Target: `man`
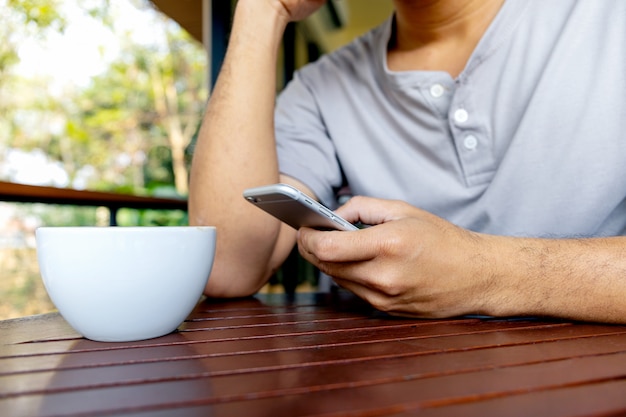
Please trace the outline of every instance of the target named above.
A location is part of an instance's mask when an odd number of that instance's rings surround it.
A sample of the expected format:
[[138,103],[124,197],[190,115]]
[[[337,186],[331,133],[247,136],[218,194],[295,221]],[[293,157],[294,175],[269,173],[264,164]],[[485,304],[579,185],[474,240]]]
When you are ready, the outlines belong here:
[[[338,283],[385,312],[416,317],[443,317],[474,313],[499,316],[520,315],[556,316],[574,319],[626,323],[626,225],[626,24],[626,2],[583,0],[394,0],[394,17],[350,45],[302,69],[279,98],[274,122],[276,57],[285,24],[312,14],[324,0],[239,0],[228,51],[207,111],[193,163],[190,200],[190,223],[218,226],[217,258],[205,293],[218,297],[244,296],[256,292],[283,261],[297,240],[301,254]],[[374,226],[355,232],[326,232],[304,228],[297,232],[242,200],[244,188],[280,182],[289,183],[332,206],[333,191],[347,183],[356,196],[337,210],[342,217]]]

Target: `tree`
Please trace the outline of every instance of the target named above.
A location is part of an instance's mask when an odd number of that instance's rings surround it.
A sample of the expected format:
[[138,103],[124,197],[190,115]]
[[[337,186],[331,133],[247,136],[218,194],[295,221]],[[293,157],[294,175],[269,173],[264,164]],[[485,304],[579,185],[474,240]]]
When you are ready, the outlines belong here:
[[188,192],[188,167],[185,158],[185,151],[199,125],[207,95],[205,61],[198,56],[198,51],[194,48],[190,48],[190,38],[183,30],[166,30],[167,49],[156,64],[148,67],[153,91],[154,107],[158,116],[157,123],[163,128],[167,135],[172,154],[172,163],[176,190],[185,196]]
[[[173,183],[178,194],[187,195],[188,167],[185,152],[200,123],[207,95],[206,78],[206,55],[202,48],[191,39],[188,34],[156,12],[153,16],[155,25],[162,29],[163,43],[148,45],[127,43],[119,57],[103,74],[93,79],[91,84],[77,99],[67,125],[66,133],[73,143],[72,147],[75,151],[71,159],[81,159],[80,165],[90,164],[101,168],[101,178],[110,184],[132,184],[133,189],[141,191],[155,186]],[[68,166],[70,158],[62,156],[60,146],[55,154]]]

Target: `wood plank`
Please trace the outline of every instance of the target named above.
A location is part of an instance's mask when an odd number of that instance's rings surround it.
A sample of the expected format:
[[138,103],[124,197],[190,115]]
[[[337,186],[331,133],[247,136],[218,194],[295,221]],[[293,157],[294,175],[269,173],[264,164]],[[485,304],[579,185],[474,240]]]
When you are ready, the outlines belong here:
[[[567,417],[616,416],[626,414],[626,408],[624,392],[626,392],[626,381],[619,380],[595,384],[520,394],[465,404],[444,407],[433,409],[416,409],[402,405],[364,410],[358,410],[324,414],[323,417],[375,417],[379,416],[406,417],[422,416],[427,417],[466,417],[470,416],[491,417]],[[127,417],[178,417],[214,415],[212,407],[199,405],[181,408],[169,408],[124,414]],[[295,408],[287,409],[285,415],[294,416],[302,415],[311,416],[320,416],[320,414],[303,413],[297,414]],[[586,400],[573,402],[569,401],[572,397]]]
[[[493,417],[526,417],[530,416],[537,417],[615,416],[626,414],[626,380],[618,379],[605,382],[523,393],[446,406],[419,410],[419,415],[425,417],[465,417],[470,416]],[[405,417],[414,416],[418,410],[412,409],[393,415],[397,417]],[[388,415],[380,413],[384,411],[379,409],[379,413],[375,412],[369,415]]]
[[[364,361],[346,361],[307,368],[305,375],[300,367],[277,368],[266,372],[221,374],[217,376],[210,371],[209,365],[198,359],[164,361],[155,366],[148,364],[121,365],[98,368],[84,368],[11,375],[0,377],[0,387],[11,387],[0,392],[0,398],[21,395],[34,395],[46,393],[172,381],[194,380],[208,378],[218,381],[212,393],[222,397],[259,397],[271,395],[281,395],[306,390],[337,389],[342,386],[369,385],[388,382],[478,371],[500,367],[515,366],[583,357],[616,354],[626,354],[626,335],[612,335],[580,340],[576,339],[554,342],[538,343],[505,347],[493,347],[480,350],[469,350],[427,355],[400,355],[388,358],[366,358],[367,367],[363,366]],[[268,381],[275,381],[275,385],[269,384]]]
[[67,339],[74,340],[82,337],[57,313],[48,313],[50,314],[39,315],[0,321],[0,333],[2,336],[0,339],[0,356],[6,355],[5,350],[12,345],[29,342],[36,341]]
[[[31,356],[54,355],[68,353],[101,352],[129,349],[141,349],[171,347],[180,345],[209,344],[222,351],[232,352],[232,347],[222,343],[246,341],[248,345],[252,345],[252,349],[261,348],[270,344],[275,347],[277,343],[283,343],[287,348],[297,339],[300,347],[311,343],[310,339],[315,337],[318,343],[323,343],[323,338],[326,334],[330,341],[371,339],[371,337],[392,337],[396,333],[422,326],[433,326],[428,334],[438,334],[440,327],[446,323],[452,325],[445,332],[459,331],[457,326],[472,321],[425,322],[420,325],[413,321],[395,322],[384,322],[352,318],[345,321],[315,321],[297,324],[287,319],[282,323],[273,323],[271,336],[267,328],[271,324],[260,322],[257,329],[250,330],[253,326],[248,325],[239,327],[223,326],[202,329],[202,331],[176,332],[159,338],[139,341],[118,343],[114,342],[106,343],[95,342],[80,338],[65,339],[6,346],[0,346],[0,358],[14,358]],[[514,323],[512,327],[527,326]]]
[[[255,299],[201,303],[180,331],[154,340],[128,343],[99,343],[83,339],[61,338],[52,330],[41,341],[31,332],[30,341],[0,345],[0,415],[103,415],[108,413],[143,416],[186,415],[346,415],[363,416],[421,412],[439,415],[451,410],[457,414],[501,415],[507,404],[528,408],[537,412],[524,415],[574,415],[578,409],[590,413],[623,410],[623,395],[609,395],[610,408],[601,401],[584,401],[599,386],[616,393],[626,378],[626,326],[531,320],[480,320],[473,318],[445,320],[394,319],[358,305],[349,306],[340,299],[298,297],[292,301],[275,299],[271,304]],[[15,336],[7,323],[0,323],[0,335],[24,341],[25,333]],[[49,327],[67,330],[59,316],[47,316]],[[46,331],[45,316],[22,325]],[[549,401],[550,414],[533,401]],[[559,407],[558,398],[568,399],[565,407]],[[565,395],[577,389],[577,395]]]
[[[224,366],[224,357],[236,356],[235,364],[249,363],[251,367],[256,362],[272,367],[273,355],[280,354],[283,364],[294,356],[293,363],[299,363],[304,355],[313,356],[318,360],[328,360],[343,347],[351,349],[356,356],[381,355],[397,355],[405,351],[416,351],[425,352],[475,348],[491,344],[502,345],[507,339],[500,333],[506,329],[518,331],[509,333],[508,343],[529,343],[546,338],[544,326],[530,325],[522,322],[502,323],[475,323],[472,327],[430,324],[421,328],[409,323],[399,329],[387,323],[381,326],[378,320],[359,322],[359,327],[342,328],[338,326],[329,327],[328,323],[306,325],[304,330],[295,329],[290,325],[281,331],[261,329],[261,336],[245,337],[255,329],[224,329],[207,332],[211,337],[203,335],[198,343],[180,343],[125,348],[124,344],[118,344],[116,348],[107,344],[94,350],[94,342],[86,340],[75,341],[70,351],[53,354],[35,354],[31,356],[15,355],[0,359],[0,374],[7,374],[1,369],[9,369],[13,372],[35,372],[54,369],[112,366],[127,363],[153,362],[187,355],[220,361]],[[552,339],[567,338],[572,334],[568,326],[551,326],[549,331]],[[589,325],[586,336],[613,333],[617,330],[610,326],[603,329]],[[170,340],[177,336],[178,342],[184,342],[186,334],[171,335]],[[583,328],[576,337],[585,335]],[[14,355],[19,347],[13,347]]]
[[[395,359],[403,361],[419,360],[423,365],[433,357],[439,359],[443,353],[466,352],[476,348],[478,357],[493,357],[479,352],[495,348],[507,355],[513,354],[504,350],[501,338],[496,336],[496,342],[489,346],[489,336],[481,334],[481,346],[477,347],[470,344],[453,349],[443,346],[427,348],[421,343],[416,346],[394,341],[368,342],[361,346],[351,343],[328,346],[312,345],[309,350],[304,346],[295,351],[280,349],[272,351],[255,350],[243,353],[239,352],[207,353],[193,347],[178,346],[174,349],[156,349],[148,353],[129,350],[98,352],[30,358],[27,364],[20,360],[3,362],[4,375],[0,380],[7,382],[3,386],[18,386],[17,381],[28,379],[32,373],[38,374],[93,369],[94,375],[89,377],[93,384],[108,384],[111,380],[99,381],[99,375],[131,375],[131,383],[136,383],[145,374],[147,379],[159,378],[163,379],[172,378],[171,373],[156,377],[152,370],[158,362],[158,368],[171,369],[179,379],[193,379],[198,377],[199,368],[201,377],[211,377],[305,369],[314,374],[314,368],[327,367],[361,366],[365,363],[388,359]],[[603,337],[564,339],[571,344],[561,344],[557,349],[560,358],[612,352],[620,352],[626,349],[626,334]],[[521,352],[528,352],[529,361],[536,361],[535,355],[548,355],[545,347],[539,347],[540,337],[525,340],[525,344],[514,343],[512,347],[520,346]],[[6,390],[0,396],[16,394],[15,390]],[[42,358],[47,368],[42,366],[33,368],[33,361],[41,365]],[[102,357],[101,353],[107,353],[109,357]],[[433,339],[434,344],[442,344]],[[468,360],[464,357],[462,365]],[[184,371],[190,374],[179,373]],[[455,338],[466,337],[462,335]]]
[[[591,385],[618,380],[626,374],[626,353],[612,355],[567,359],[553,362],[507,367],[498,367],[480,371],[415,379],[406,379],[372,385],[360,385],[342,386],[337,389],[308,389],[303,392],[275,392],[263,397],[246,394],[240,397],[217,398],[211,394],[224,385],[216,385],[211,378],[194,381],[178,381],[56,393],[41,397],[36,395],[25,397],[0,399],[0,414],[7,415],[19,404],[29,411],[30,404],[35,404],[48,415],[70,415],[74,413],[145,411],[176,407],[193,406],[202,403],[211,406],[205,410],[214,416],[227,415],[265,416],[270,415],[309,415],[363,411],[399,407],[417,409],[472,402],[501,397],[517,395],[528,392],[559,389],[574,386]],[[570,398],[570,402],[575,402],[577,398]]]

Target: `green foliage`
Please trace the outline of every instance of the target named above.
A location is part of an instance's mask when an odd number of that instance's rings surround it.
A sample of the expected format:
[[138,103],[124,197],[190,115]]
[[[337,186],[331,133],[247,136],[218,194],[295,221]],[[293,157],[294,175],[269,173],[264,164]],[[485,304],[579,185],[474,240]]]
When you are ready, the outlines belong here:
[[43,30],[50,29],[61,32],[63,32],[66,26],[66,18],[59,12],[60,0],[8,0],[7,5],[16,15],[18,22],[30,29],[34,34],[43,35]]
[[6,43],[3,48],[0,45],[0,73],[5,72],[7,68],[11,67],[15,65],[19,62],[19,57],[17,53],[14,49],[10,49],[6,48]]
[[122,209],[117,212],[117,220],[119,226],[184,226],[188,224],[188,217],[187,213],[179,210],[144,210]]
[[22,217],[34,217],[40,220],[40,226],[93,226],[97,224],[97,208],[93,207],[62,206],[42,204],[24,204],[18,203],[17,206]]

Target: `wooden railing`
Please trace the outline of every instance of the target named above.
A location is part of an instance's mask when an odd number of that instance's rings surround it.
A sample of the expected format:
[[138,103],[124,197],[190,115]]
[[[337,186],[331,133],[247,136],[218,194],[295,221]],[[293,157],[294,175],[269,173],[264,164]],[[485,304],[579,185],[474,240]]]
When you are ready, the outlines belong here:
[[167,210],[187,210],[187,201],[184,199],[149,197],[106,192],[86,191],[44,186],[34,186],[0,181],[0,201],[30,203],[39,203],[83,206],[106,207],[110,210],[110,225],[117,225],[116,215],[119,208]]

